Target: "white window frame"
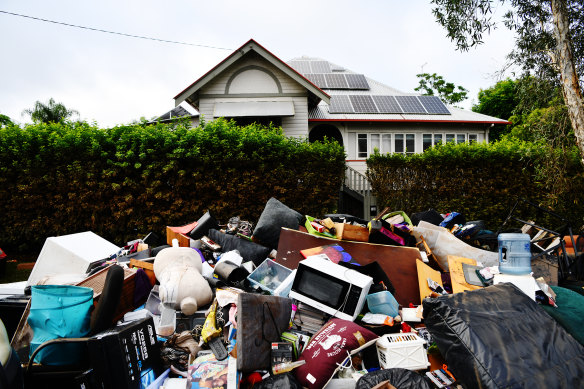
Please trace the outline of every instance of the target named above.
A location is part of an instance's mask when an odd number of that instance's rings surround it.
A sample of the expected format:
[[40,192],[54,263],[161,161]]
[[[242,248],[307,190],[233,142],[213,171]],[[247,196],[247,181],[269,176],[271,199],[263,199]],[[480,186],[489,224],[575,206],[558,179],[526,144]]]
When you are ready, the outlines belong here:
[[[366,159],[370,157],[374,152],[375,147],[372,142],[372,136],[378,135],[379,146],[378,148],[380,154],[392,153],[393,143],[393,138],[392,133],[376,132],[361,132],[356,134],[356,141],[355,148],[356,146],[355,154],[358,159]],[[359,148],[359,139],[366,139],[366,144],[367,156],[363,157]],[[384,143],[384,137],[385,139],[389,138],[389,150],[385,150]]]
[[[416,152],[416,134],[414,133],[394,133],[393,136],[392,148],[393,153],[399,153],[408,155],[415,154]],[[402,151],[396,151],[395,143],[397,139],[396,140],[397,136],[402,136],[403,146],[404,150]],[[413,139],[414,144],[412,150],[408,152],[407,144],[408,140],[408,136],[412,137]]]

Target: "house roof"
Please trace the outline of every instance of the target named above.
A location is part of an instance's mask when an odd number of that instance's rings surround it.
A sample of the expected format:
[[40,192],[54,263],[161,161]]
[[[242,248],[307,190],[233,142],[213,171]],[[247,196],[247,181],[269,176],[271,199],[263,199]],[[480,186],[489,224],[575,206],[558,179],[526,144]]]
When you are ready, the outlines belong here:
[[327,121],[432,122],[439,123],[509,124],[508,121],[443,104],[437,97],[424,96],[414,93],[405,93],[382,83],[320,58],[308,57],[299,57],[289,61],[290,66],[294,67],[331,96],[330,102],[320,102],[317,106],[310,109],[308,114],[310,122]]
[[293,79],[309,91],[309,100],[313,101],[315,106],[319,100],[329,102],[330,96],[293,68],[277,57],[254,40],[251,39],[236,50],[213,68],[176,96],[175,97],[175,105],[178,106],[181,102],[186,101],[195,108],[197,108],[198,92],[201,88],[234,63],[251,51],[258,54],[284,73]]

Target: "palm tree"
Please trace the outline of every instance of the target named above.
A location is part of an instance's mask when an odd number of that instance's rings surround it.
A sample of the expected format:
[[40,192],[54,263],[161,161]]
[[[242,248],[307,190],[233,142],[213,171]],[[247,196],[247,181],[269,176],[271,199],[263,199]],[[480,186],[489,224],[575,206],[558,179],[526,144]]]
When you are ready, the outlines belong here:
[[41,123],[62,122],[74,115],[79,115],[79,111],[67,109],[62,103],[56,103],[53,98],[50,98],[47,105],[37,100],[33,109],[25,109],[21,115],[30,115],[31,119],[36,123]]

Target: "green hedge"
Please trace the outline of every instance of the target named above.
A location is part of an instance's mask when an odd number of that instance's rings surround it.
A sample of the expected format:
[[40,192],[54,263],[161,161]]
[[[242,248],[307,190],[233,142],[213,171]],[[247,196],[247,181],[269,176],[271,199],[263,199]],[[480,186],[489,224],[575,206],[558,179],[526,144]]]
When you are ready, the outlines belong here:
[[19,251],[38,250],[46,237],[91,230],[118,245],[152,231],[163,235],[165,225],[181,225],[196,220],[208,209],[221,221],[238,215],[247,220],[256,221],[269,198],[273,196],[302,213],[318,215],[334,210],[345,167],[344,149],[336,143],[313,143],[283,136],[281,129],[253,125],[242,128],[224,120],[216,120],[193,130],[185,123],[178,124],[132,125],[103,130],[86,123],[45,124],[0,127],[0,247]]
[[[572,186],[568,189],[545,187],[544,180],[540,180],[535,172],[545,160],[546,148],[532,143],[505,141],[496,143],[448,144],[432,148],[421,154],[409,155],[396,154],[390,155],[372,155],[367,162],[368,170],[367,174],[380,206],[387,206],[410,214],[433,208],[442,213],[453,211],[462,212],[468,220],[484,220],[489,228],[496,230],[501,224],[518,198],[528,199],[547,208],[552,208],[558,213],[572,220],[575,228],[580,228],[584,215],[584,204],[578,201],[584,188],[584,173],[577,150],[569,155],[566,171],[561,172]],[[535,215],[532,209],[527,209],[515,215],[534,220],[539,223],[557,223],[541,214]],[[556,227],[548,224],[548,228]]]

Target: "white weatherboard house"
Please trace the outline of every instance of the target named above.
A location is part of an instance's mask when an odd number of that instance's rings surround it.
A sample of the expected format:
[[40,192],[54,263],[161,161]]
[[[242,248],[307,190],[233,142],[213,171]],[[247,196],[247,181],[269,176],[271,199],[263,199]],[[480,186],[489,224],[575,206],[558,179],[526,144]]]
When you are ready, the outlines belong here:
[[[436,97],[402,92],[340,66],[318,58],[301,57],[285,62],[251,39],[175,97],[175,105],[186,102],[208,121],[221,117],[230,118],[243,125],[254,122],[280,125],[287,136],[306,137],[312,142],[325,136],[335,139],[345,147],[348,166],[346,192],[365,207],[365,216],[369,216],[369,206],[374,204],[363,176],[366,169],[366,159],[376,148],[382,153],[418,153],[440,142],[455,142],[488,141],[489,130],[493,125],[509,123],[504,120],[445,105]],[[198,125],[199,115],[193,115],[193,125]]]

